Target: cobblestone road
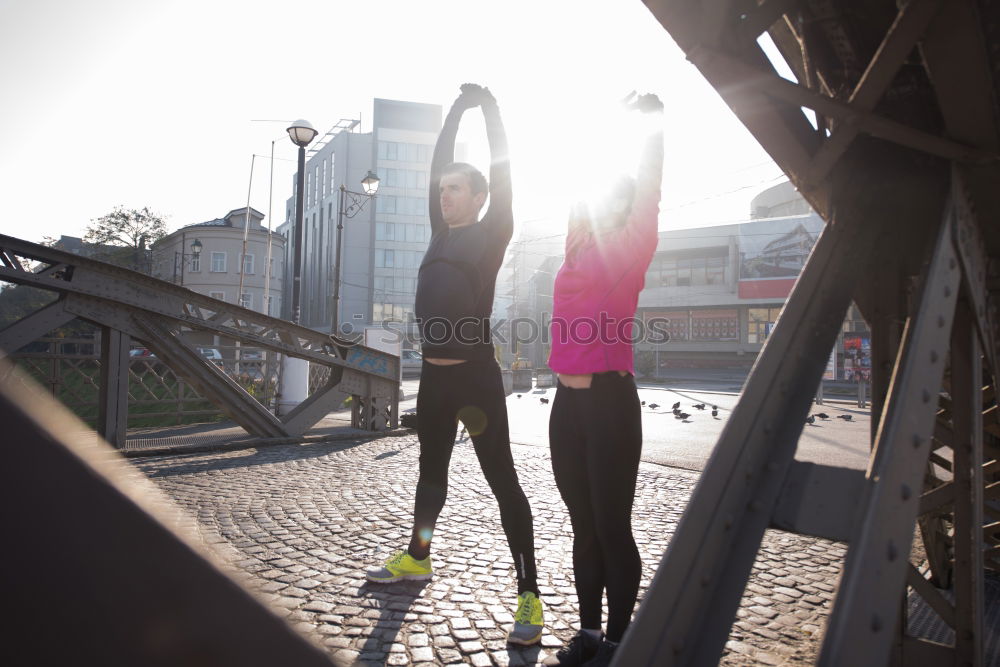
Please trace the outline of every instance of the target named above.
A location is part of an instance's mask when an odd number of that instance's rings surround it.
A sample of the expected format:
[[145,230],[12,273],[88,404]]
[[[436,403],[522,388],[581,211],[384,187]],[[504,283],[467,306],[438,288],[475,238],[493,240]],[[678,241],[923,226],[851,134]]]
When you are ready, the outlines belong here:
[[[437,527],[433,555],[437,575],[430,581],[378,586],[365,582],[362,572],[408,542],[419,449],[413,435],[356,443],[325,443],[130,460],[188,513],[199,536],[233,566],[301,632],[311,635],[339,660],[388,665],[421,664],[525,665],[537,663],[568,640],[577,629],[576,600],[572,582],[570,521],[553,482],[547,451],[538,448],[514,446],[515,461],[534,514],[539,580],[548,626],[541,645],[527,649],[508,647],[505,640],[516,600],[514,568],[500,525],[498,509],[480,471],[470,443],[458,443],[452,460],[448,501]],[[775,664],[809,662],[818,651],[820,629],[831,605],[845,547],[820,540],[768,532],[723,659],[723,664]],[[635,534],[644,563],[640,599],[646,590],[697,479],[697,473],[643,463],[641,467],[634,513]]]

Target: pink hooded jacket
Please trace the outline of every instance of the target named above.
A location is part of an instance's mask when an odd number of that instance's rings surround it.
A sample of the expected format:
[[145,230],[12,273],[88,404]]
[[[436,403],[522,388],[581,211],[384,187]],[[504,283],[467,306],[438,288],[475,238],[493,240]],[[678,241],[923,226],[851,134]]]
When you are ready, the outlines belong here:
[[653,257],[658,241],[658,219],[663,158],[663,137],[660,131],[649,138],[640,165],[631,211],[624,226],[610,231],[593,233],[585,226],[571,224],[566,243],[566,257],[555,279],[549,367],[558,373],[580,374],[619,370],[634,373],[632,338],[634,334],[633,319],[637,308],[638,296],[644,285],[645,273]]

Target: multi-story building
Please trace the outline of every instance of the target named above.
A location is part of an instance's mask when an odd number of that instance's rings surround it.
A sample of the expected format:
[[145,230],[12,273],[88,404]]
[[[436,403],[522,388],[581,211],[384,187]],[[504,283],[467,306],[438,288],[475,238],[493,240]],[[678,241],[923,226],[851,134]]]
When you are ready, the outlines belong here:
[[500,360],[502,364],[509,366],[520,360],[535,363],[542,355],[540,338],[532,334],[544,324],[535,321],[533,304],[547,297],[551,303],[551,282],[562,260],[562,254],[565,244],[564,223],[560,221],[554,225],[543,224],[525,228],[509,245],[504,263],[498,275],[493,317],[495,324],[504,319],[507,323],[499,328],[504,337],[512,343],[500,348]]
[[[278,234],[269,232],[261,223],[265,215],[252,208],[243,207],[231,211],[221,218],[185,226],[157,241],[152,248],[153,277],[172,282],[205,295],[274,316],[279,313],[283,286],[283,271],[285,239]],[[191,249],[197,240],[200,251],[196,253]],[[246,239],[246,253],[242,252]]]
[[[430,236],[427,195],[430,163],[436,138],[441,126],[441,106],[375,98],[371,133],[357,133],[358,120],[341,121],[311,146],[306,163],[300,306],[300,323],[313,329],[329,331],[331,327],[337,256],[336,239],[340,187],[360,193],[360,182],[369,170],[375,171],[381,181],[373,202],[343,220],[339,324],[343,333],[386,319],[405,320],[412,315],[418,270]],[[278,230],[291,240],[295,209],[294,176],[293,193],[286,206],[286,221]],[[293,243],[289,243],[285,283],[291,288]],[[288,318],[291,298],[286,294],[284,315]]]
[[[647,337],[636,342],[636,354],[651,354],[656,368],[685,367],[750,367],[765,343],[825,223],[786,183],[761,193],[751,204],[752,216],[747,222],[719,226],[660,231],[656,253],[646,273],[644,290],[639,295],[637,318],[648,332],[654,319],[669,335],[668,342],[654,343]],[[864,352],[867,348],[867,328],[858,310],[852,306],[845,319],[844,333],[837,345],[835,359],[836,379],[850,379],[865,375]],[[562,254],[554,254],[534,271],[528,293],[532,297],[528,309],[544,331],[552,308],[552,281],[562,261]],[[522,353],[537,367],[545,365],[550,347],[544,336],[538,344],[521,346]]]

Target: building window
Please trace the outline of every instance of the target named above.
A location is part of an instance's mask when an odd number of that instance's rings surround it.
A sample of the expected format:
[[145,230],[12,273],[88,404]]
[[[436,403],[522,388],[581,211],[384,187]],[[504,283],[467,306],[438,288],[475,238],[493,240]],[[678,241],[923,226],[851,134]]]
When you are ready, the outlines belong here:
[[686,341],[690,339],[690,312],[685,310],[655,311],[647,310],[643,315],[647,323],[654,318],[662,321],[658,328],[666,331],[669,336],[669,340],[675,342]]
[[378,158],[385,160],[398,160],[399,146],[398,142],[390,142],[380,141],[378,145]]
[[190,263],[190,272],[200,272],[200,255],[192,255]]
[[390,195],[380,195],[376,197],[376,211],[379,213],[395,214],[397,211],[397,197]]
[[227,262],[227,252],[219,252],[213,251],[211,254],[211,272],[220,273],[225,273],[227,270],[226,266]]
[[748,343],[764,343],[776,324],[782,308],[748,308]]
[[707,259],[706,272],[706,284],[724,284],[725,280],[725,271],[726,257],[711,257]]
[[253,301],[252,298],[252,294],[248,293],[242,293],[240,299],[240,306],[248,309],[252,309],[252,305]]
[[253,275],[255,266],[254,265],[254,254],[247,254],[243,256],[243,273],[246,275]]
[[654,287],[693,286],[719,284],[724,284],[727,257],[723,255],[716,256],[674,257],[656,257],[647,272],[647,286]]
[[217,291],[212,291],[208,293],[210,297],[221,301],[225,301],[225,292]]
[[690,315],[690,330],[691,340],[702,341],[739,341],[738,312],[734,309],[713,309],[711,310],[691,310]]
[[372,318],[372,322],[381,322],[386,320],[403,322],[408,321],[412,321],[412,306],[399,304],[385,303],[373,303]]

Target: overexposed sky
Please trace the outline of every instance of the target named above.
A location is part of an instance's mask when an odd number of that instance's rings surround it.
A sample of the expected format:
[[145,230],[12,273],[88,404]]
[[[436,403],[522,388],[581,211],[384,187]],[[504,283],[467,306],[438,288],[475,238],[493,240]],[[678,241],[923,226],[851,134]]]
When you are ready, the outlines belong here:
[[[256,119],[309,120],[322,134],[340,118],[361,117],[363,131],[369,130],[374,97],[450,105],[463,81],[487,84],[499,101],[510,141],[517,225],[561,227],[570,200],[584,183],[620,167],[622,151],[635,143],[630,122],[614,103],[631,90],[655,92],[664,100],[666,158],[661,228],[688,227],[746,219],[751,196],[781,180],[779,170],[639,0],[513,0],[503,3],[472,0],[266,1],[260,0],[0,0],[0,232],[34,241],[63,234],[82,236],[87,223],[118,205],[148,207],[167,216],[168,229],[214,218],[246,204],[252,155],[257,154],[249,203],[267,213],[270,142],[276,139],[273,198],[274,225],[281,223],[294,169],[295,148],[285,135],[286,122],[252,122]],[[475,122],[459,138],[485,144]]]

